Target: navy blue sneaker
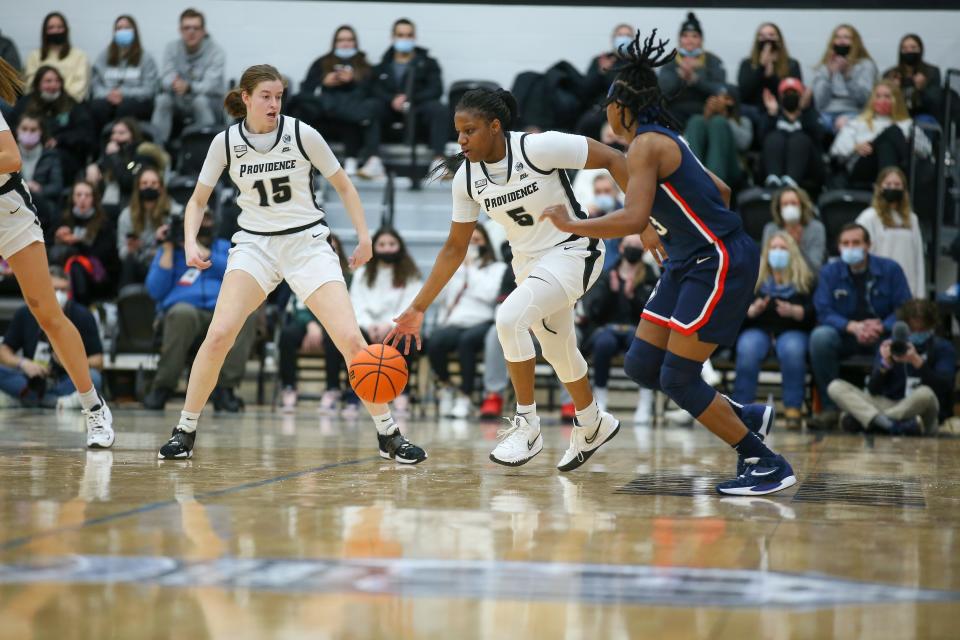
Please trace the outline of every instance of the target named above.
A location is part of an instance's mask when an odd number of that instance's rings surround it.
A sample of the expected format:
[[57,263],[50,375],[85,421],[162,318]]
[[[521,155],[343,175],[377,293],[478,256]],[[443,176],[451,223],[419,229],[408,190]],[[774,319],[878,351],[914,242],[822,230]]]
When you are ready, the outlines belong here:
[[[741,419],[750,431],[757,434],[762,442],[773,428],[776,417],[775,407],[773,405],[753,404],[748,405],[744,405],[741,410]],[[737,467],[736,472],[738,477],[743,474],[746,464],[743,456],[738,456]]]
[[781,455],[775,455],[771,457],[759,458],[747,458],[744,472],[735,479],[718,484],[716,488],[719,493],[729,495],[763,495],[780,491],[796,484],[796,478],[790,465]]
[[913,437],[922,435],[923,432],[921,420],[917,417],[907,419],[894,421],[890,431],[890,435],[897,436],[908,436]]

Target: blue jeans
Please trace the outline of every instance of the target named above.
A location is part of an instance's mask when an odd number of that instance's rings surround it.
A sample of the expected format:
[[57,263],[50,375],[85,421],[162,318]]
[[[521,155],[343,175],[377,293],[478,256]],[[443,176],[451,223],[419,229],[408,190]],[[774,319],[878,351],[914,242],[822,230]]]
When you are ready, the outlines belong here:
[[775,339],[767,332],[758,328],[748,328],[740,334],[736,347],[736,375],[733,393],[734,400],[742,404],[750,404],[756,402],[756,393],[761,363],[767,356],[773,345],[779,361],[782,375],[783,401],[785,407],[801,409],[804,397],[804,383],[809,336],[806,332],[795,330],[784,332]]
[[827,325],[822,325],[815,328],[810,337],[810,356],[813,373],[822,404],[823,410],[837,410],[836,405],[827,393],[827,388],[830,383],[839,376],[839,366],[842,359],[856,354],[871,355],[876,353],[879,344],[865,345],[860,345],[851,334],[847,333],[842,334],[832,327]]
[[619,330],[609,326],[605,326],[597,330],[591,338],[594,375],[594,387],[607,389],[612,360],[617,353],[625,353],[632,343],[635,331],[632,327],[628,331]]
[[[20,400],[28,385],[28,379],[19,369],[4,366],[0,366],[0,390],[15,399]],[[76,391],[75,387],[69,376],[65,374],[55,379],[48,380],[43,397],[56,398],[69,395]],[[90,373],[94,386],[98,392],[102,394],[102,376],[100,370],[90,369]]]

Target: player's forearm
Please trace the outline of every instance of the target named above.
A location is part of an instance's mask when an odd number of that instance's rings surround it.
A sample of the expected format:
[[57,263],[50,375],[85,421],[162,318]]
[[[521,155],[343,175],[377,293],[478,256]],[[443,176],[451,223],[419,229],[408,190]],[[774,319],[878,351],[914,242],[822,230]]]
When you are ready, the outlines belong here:
[[414,299],[411,306],[418,311],[424,311],[430,306],[452,277],[464,260],[466,253],[466,246],[462,247],[445,244],[438,255],[433,268],[420,291]]
[[649,213],[638,212],[631,208],[627,207],[597,218],[572,220],[567,230],[575,234],[589,237],[606,239],[611,238],[621,238],[628,235],[640,233],[647,227],[650,217]]
[[205,206],[201,204],[191,197],[186,206],[184,216],[184,235],[185,241],[191,241],[195,242],[203,217]]

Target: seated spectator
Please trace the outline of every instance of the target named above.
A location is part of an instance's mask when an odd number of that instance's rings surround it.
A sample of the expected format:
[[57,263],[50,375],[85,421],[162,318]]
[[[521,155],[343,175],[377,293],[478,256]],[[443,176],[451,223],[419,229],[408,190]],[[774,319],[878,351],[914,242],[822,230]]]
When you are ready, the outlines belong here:
[[73,297],[78,303],[89,306],[93,302],[111,298],[115,295],[119,263],[116,246],[116,234],[113,224],[102,210],[94,186],[84,181],[78,181],[72,187],[70,205],[63,215],[54,235],[54,246],[49,249],[50,263],[62,266],[70,281]]
[[705,166],[727,184],[736,185],[740,183],[743,174],[741,166],[740,153],[749,149],[753,138],[753,126],[750,120],[741,114],[735,97],[723,89],[718,94],[708,97],[704,106],[702,115],[693,115],[688,119],[684,134],[692,151],[702,161]]
[[923,60],[924,46],[920,37],[915,34],[907,34],[900,41],[898,64],[884,72],[883,78],[899,83],[909,113],[911,117],[933,123],[942,117],[942,87],[940,70],[937,66],[929,64]]
[[823,127],[828,132],[839,132],[848,120],[863,111],[867,104],[877,78],[877,67],[867,51],[857,30],[850,25],[842,24],[835,28],[819,65],[815,68],[812,85],[815,104],[821,116]]
[[[872,185],[882,167],[897,167],[908,171],[910,155],[909,142],[913,125],[905,106],[898,84],[889,80],[882,80],[874,88],[870,101],[864,111],[858,116],[849,120],[838,133],[830,149],[830,155],[844,167],[854,185]],[[920,157],[929,157],[932,149],[930,141],[921,129],[917,128],[914,134],[914,150]]]
[[903,269],[913,298],[926,298],[924,242],[922,237],[918,216],[912,211],[906,175],[898,168],[888,167],[880,172],[875,185],[872,205],[857,217],[856,222],[866,228],[872,240],[872,254],[893,260]]
[[896,318],[895,311],[912,297],[902,269],[896,262],[870,254],[871,238],[866,229],[859,224],[851,223],[842,228],[838,242],[841,260],[829,262],[821,269],[814,299],[819,324],[810,337],[810,355],[815,382],[822,402],[822,412],[807,423],[812,429],[831,430],[835,428],[839,417],[834,403],[827,392],[827,386],[837,378],[841,359],[854,355],[874,355],[883,336],[890,331]]
[[760,25],[757,30],[750,56],[741,61],[738,76],[738,83],[742,111],[754,124],[755,129],[760,127],[762,115],[766,113],[766,94],[776,95],[782,81],[787,78],[803,79],[800,64],[790,56],[785,41],[779,28],[776,24],[768,22]]
[[36,116],[24,115],[20,119],[16,129],[16,137],[22,162],[20,173],[26,183],[38,212],[42,227],[46,230],[51,228],[56,223],[57,209],[64,186],[61,160],[57,148],[47,148],[45,144],[48,138],[44,120]]
[[872,371],[868,379],[865,391],[843,380],[835,380],[827,387],[830,397],[845,414],[841,422],[845,430],[854,432],[862,430],[899,435],[935,435],[941,422],[953,415],[953,394],[957,356],[953,343],[935,334],[939,321],[939,310],[935,303],[922,300],[910,300],[898,310],[898,317],[905,325],[902,331],[894,331],[894,336],[902,333],[907,340],[886,339],[880,344]]
[[289,108],[290,114],[317,128],[327,139],[342,139],[345,146],[344,170],[350,175],[356,175],[359,164],[382,164],[376,156],[378,139],[372,132],[380,126],[374,119],[376,109],[370,96],[368,84],[372,74],[372,68],[363,52],[359,50],[356,32],[351,26],[343,25],[336,30],[330,51],[313,62],[300,88],[301,92],[290,101]]
[[[47,337],[25,303],[14,314],[0,345],[0,391],[19,401],[25,406],[33,406],[74,408],[80,406],[79,397],[73,384],[56,356]],[[66,316],[77,329],[87,354],[91,377],[98,393],[102,393],[102,379],[100,370],[103,365],[103,351],[95,319],[83,305],[71,300],[69,282],[62,270],[57,267],[50,267],[52,283],[56,296]]]
[[101,201],[106,205],[112,206],[118,212],[129,203],[137,174],[145,167],[155,168],[162,175],[169,164],[169,156],[158,145],[144,141],[138,122],[132,118],[121,118],[111,125],[110,135],[97,162],[86,166],[86,180],[97,187],[102,194]]
[[688,119],[694,115],[703,115],[708,98],[718,96],[727,90],[725,69],[720,58],[703,49],[703,32],[701,26],[694,13],[690,12],[681,27],[676,58],[662,67],[659,76],[660,89],[668,97],[671,112],[685,125]]
[[[443,417],[466,418],[472,413],[471,398],[477,371],[477,353],[483,350],[486,333],[493,324],[496,305],[506,265],[497,261],[484,227],[479,224],[474,230],[466,258],[441,294],[439,317],[425,348],[432,369],[439,381],[439,415]],[[459,365],[461,381],[458,394],[450,385],[449,357],[454,352]]]
[[606,122],[606,101],[609,88],[617,75],[613,70],[618,60],[617,55],[621,47],[625,49],[634,39],[634,27],[628,24],[618,24],[612,33],[610,49],[599,54],[591,60],[582,86],[583,101],[588,107],[577,123],[577,130],[580,134],[600,140],[602,127]]
[[[608,405],[608,383],[613,358],[619,354],[625,354],[633,340],[638,319],[657,281],[657,272],[643,262],[644,250],[639,233],[622,238],[615,265],[609,271],[605,271],[584,297],[584,310],[590,324],[598,327],[588,340],[587,347],[593,354],[593,380],[594,396],[599,407],[605,412]],[[636,417],[643,418],[636,422],[649,422],[649,403],[645,395],[637,406]]]
[[765,116],[762,120],[759,136],[762,140],[762,159],[766,187],[776,188],[786,184],[794,186],[801,185],[819,189],[823,182],[825,170],[822,155],[821,141],[823,133],[817,112],[804,98],[808,93],[801,81],[795,78],[786,78],[780,83],[776,97],[764,89]]
[[164,182],[159,172],[149,166],[141,170],[136,178],[136,188],[133,193],[129,205],[120,214],[117,226],[117,247],[122,266],[120,281],[120,287],[128,284],[144,282],[148,269],[153,262],[160,244],[169,241],[182,241],[182,239],[168,238],[170,227],[169,221],[172,214],[182,217],[183,207],[170,198],[166,191]]
[[90,67],[87,54],[82,50],[71,45],[69,29],[65,16],[58,12],[51,12],[46,15],[43,21],[41,47],[28,55],[24,71],[26,84],[31,85],[40,69],[47,66],[56,68],[62,80],[63,90],[77,102],[83,102],[87,97],[90,80]]
[[771,200],[771,213],[773,220],[764,226],[761,245],[766,246],[773,235],[779,231],[784,231],[794,239],[812,272],[817,273],[826,259],[826,228],[818,218],[812,201],[806,191],[798,187],[787,186],[781,189]]
[[58,149],[61,158],[64,181],[69,183],[85,165],[87,158],[94,146],[95,137],[88,108],[63,91],[63,79],[58,70],[51,66],[41,66],[34,75],[30,92],[18,101],[15,111],[18,117],[24,114],[41,119],[49,135],[43,147]]
[[156,143],[166,144],[170,137],[175,118],[189,119],[194,126],[211,126],[220,121],[225,83],[225,55],[223,50],[206,32],[204,15],[189,7],[180,14],[179,25],[181,38],[170,42],[165,48],[160,74],[160,92],[156,97],[152,121],[157,137]]
[[[344,358],[316,318],[299,298],[291,294],[284,325],[278,339],[279,369],[282,390],[281,399],[283,411],[292,412],[297,404],[298,356],[299,351],[314,352],[323,351],[326,377],[326,390],[321,398],[319,410],[322,414],[335,415],[342,396],[341,373],[347,369]],[[346,284],[350,285],[352,275],[341,241],[335,234],[331,234],[328,240],[339,258]],[[347,392],[344,396],[343,416],[357,418],[359,400],[347,384]]]
[[[380,123],[380,127],[371,127],[376,137],[368,141],[369,150],[379,149],[379,136],[385,127],[391,127],[393,123],[405,120],[407,112],[413,110],[416,130],[420,132],[426,131],[428,142],[434,157],[430,170],[434,170],[443,159],[448,135],[450,118],[447,108],[440,102],[443,92],[441,68],[436,60],[428,55],[428,50],[417,46],[415,26],[409,19],[401,18],[394,23],[392,30],[393,45],[384,53],[380,63],[373,70],[371,89],[378,110],[374,119]],[[374,178],[383,176],[383,167],[376,155],[374,160],[368,161],[358,174],[363,177]]]
[[96,132],[98,136],[107,123],[117,118],[128,117],[149,121],[153,110],[154,99],[158,86],[159,72],[153,57],[142,48],[137,24],[132,16],[122,15],[115,20],[112,40],[108,46],[97,58],[93,66],[91,108]]
[[[593,181],[593,194],[586,207],[589,217],[599,217],[623,208],[623,195],[613,178],[604,170],[599,170]],[[611,269],[617,262],[620,256],[619,252],[622,239],[612,238],[603,240],[606,248],[603,271]]]
[[787,427],[793,429],[800,429],[804,397],[807,354],[810,333],[816,322],[813,295],[815,276],[801,254],[798,244],[790,234],[777,230],[764,245],[755,299],[747,311],[747,318],[736,344],[736,374],[732,399],[741,404],[755,403],[761,364],[773,348],[776,354],[782,376],[782,385]]
[[[215,226],[212,214],[207,211],[204,216],[196,238],[203,257],[210,260],[211,265],[203,270],[188,266],[182,245],[175,245],[171,238],[165,238],[150,267],[146,280],[147,291],[156,303],[158,312],[162,315],[162,344],[155,377],[150,391],[142,402],[147,409],[162,410],[177,387],[192,348],[206,335],[225,273],[230,242],[224,239],[215,239]],[[242,403],[234,393],[242,381],[246,365],[256,334],[256,314],[251,314],[243,326],[225,361],[212,397],[216,409],[234,413],[242,409]]]
[[[400,234],[392,228],[382,227],[373,235],[373,258],[354,273],[350,288],[350,294],[358,325],[366,340],[371,343],[382,342],[393,326],[393,319],[409,306],[422,284],[420,272],[407,250]],[[394,411],[401,413],[407,413],[408,399],[405,392],[395,400]]]

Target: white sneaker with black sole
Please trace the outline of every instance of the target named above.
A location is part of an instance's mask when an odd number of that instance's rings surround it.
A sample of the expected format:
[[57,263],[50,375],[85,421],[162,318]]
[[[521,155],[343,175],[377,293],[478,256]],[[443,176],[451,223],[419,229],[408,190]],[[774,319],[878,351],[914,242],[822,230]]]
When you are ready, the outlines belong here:
[[109,408],[101,397],[101,403],[97,408],[83,411],[87,424],[87,447],[97,449],[106,449],[111,447],[115,440],[115,434],[112,427],[112,414]]
[[586,462],[600,446],[607,442],[617,435],[621,423],[607,412],[601,412],[599,421],[595,427],[585,427],[577,426],[576,419],[571,433],[570,444],[557,466],[560,471],[571,471],[576,469]]
[[512,419],[506,419],[511,426],[498,432],[499,443],[491,453],[489,457],[492,462],[507,466],[519,466],[524,464],[543,450],[543,440],[539,427],[530,424],[524,416],[517,415]]

